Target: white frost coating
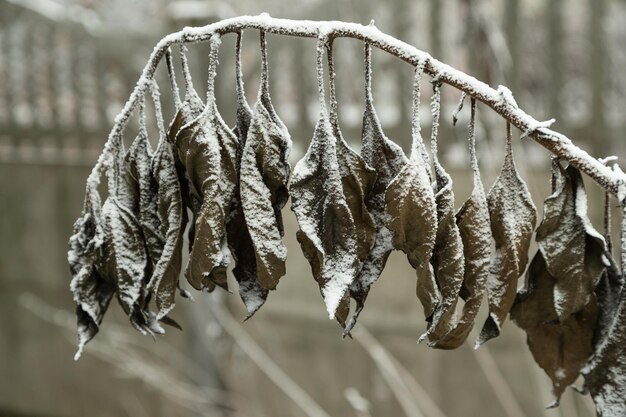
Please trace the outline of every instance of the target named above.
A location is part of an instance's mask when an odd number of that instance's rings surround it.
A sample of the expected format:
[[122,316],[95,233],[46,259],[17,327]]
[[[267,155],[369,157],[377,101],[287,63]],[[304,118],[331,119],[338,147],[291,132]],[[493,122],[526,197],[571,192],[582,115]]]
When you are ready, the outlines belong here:
[[548,128],[553,124],[555,123],[556,119],[553,118],[548,120],[539,122],[539,121],[536,122],[528,126],[528,127],[521,136],[520,139],[526,138],[527,137],[540,129],[544,128]]
[[588,216],[588,202],[586,193],[583,186],[582,181],[578,186],[578,190],[575,190],[576,194],[575,205],[575,212],[579,219],[582,223],[587,234],[599,240],[606,248],[606,242],[603,235],[596,230],[593,226]]
[[514,108],[518,108],[518,105],[512,94],[511,90],[506,87],[507,86],[499,85],[497,90],[501,97],[503,105],[504,104],[508,104],[514,107]]
[[[624,202],[626,199],[626,182],[621,182],[618,187],[617,197],[620,202]],[[624,176],[624,172],[623,172],[618,164],[614,164],[613,167],[613,172],[621,176]]]

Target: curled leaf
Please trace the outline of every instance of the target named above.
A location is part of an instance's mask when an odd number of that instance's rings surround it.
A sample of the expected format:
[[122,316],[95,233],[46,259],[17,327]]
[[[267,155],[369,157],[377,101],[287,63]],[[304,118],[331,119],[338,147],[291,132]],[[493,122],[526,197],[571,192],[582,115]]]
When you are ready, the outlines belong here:
[[158,259],[154,267],[153,274],[147,288],[154,290],[159,319],[163,318],[173,307],[175,294],[178,284],[182,261],[182,249],[186,219],[179,177],[176,169],[174,154],[171,143],[161,140],[151,162],[151,168],[157,192],[157,214],[159,221],[159,233],[164,242]]
[[130,147],[126,156],[126,168],[128,171],[127,179],[135,182],[136,186],[132,188],[134,192],[139,194],[134,198],[132,211],[138,214],[138,218],[144,237],[149,259],[150,274],[160,257],[163,248],[164,240],[162,235],[159,231],[160,225],[160,221],[158,215],[158,195],[156,191],[157,184],[155,183],[151,166],[152,164],[153,153],[146,132],[144,131],[139,134]]
[[[330,318],[334,318],[343,326],[348,312],[348,290],[358,273],[360,267],[358,226],[353,216],[353,211],[359,203],[358,196],[360,184],[357,178],[359,166],[351,165],[351,156],[344,147],[345,143],[337,136],[338,130],[331,121],[325,106],[323,82],[323,46],[325,39],[318,40],[317,54],[318,87],[320,103],[320,114],[310,146],[305,155],[295,166],[291,187],[292,207],[299,225],[297,237],[305,256],[311,265],[314,277],[318,283]],[[348,203],[348,193],[353,193],[352,201]]]
[[362,155],[364,163],[376,170],[376,177],[370,192],[366,196],[365,201],[367,208],[375,224],[375,241],[365,260],[362,264],[360,272],[350,287],[350,295],[356,302],[356,310],[345,327],[344,334],[349,334],[363,308],[371,286],[379,277],[384,268],[390,253],[393,249],[392,234],[385,225],[388,220],[387,205],[385,199],[385,194],[389,184],[407,162],[407,158],[400,147],[386,137],[383,132],[374,108],[371,90],[371,47],[368,43],[365,47],[366,67],[366,101],[363,119],[362,142]]
[[563,321],[560,321],[554,307],[554,289],[557,281],[549,272],[542,252],[538,251],[531,263],[526,278],[526,288],[519,293],[511,311],[511,319],[526,332],[528,345],[535,360],[551,379],[553,386],[553,391],[557,399],[556,405],[564,390],[576,380],[581,369],[585,364],[593,349],[592,342],[598,309],[595,299],[591,299],[586,306]]
[[[338,105],[336,95],[334,63],[332,45],[332,39],[326,43],[328,61],[329,81],[330,121],[336,141],[336,151],[339,174],[341,178],[343,196],[350,211],[356,234],[356,250],[358,261],[357,267],[360,271],[370,252],[376,240],[376,226],[367,206],[366,201],[369,197],[376,178],[376,172],[355,152],[349,146],[344,139],[338,124]],[[344,295],[336,311],[335,318],[345,330],[345,322],[349,313],[349,297],[350,293],[348,290]],[[354,275],[352,282],[356,279],[357,275]],[[344,331],[344,336],[348,333]]]
[[158,325],[154,316],[144,309],[145,285],[144,279],[147,257],[140,226],[134,214],[125,206],[121,203],[115,195],[109,195],[102,208],[103,226],[104,234],[103,255],[96,264],[97,272],[107,280],[115,283],[117,290],[117,296],[121,306],[129,317],[132,325],[143,334],[163,333],[163,329]]
[[594,290],[605,268],[602,258],[605,252],[605,240],[592,226],[587,216],[587,200],[581,173],[574,167],[570,165],[564,173],[559,163],[555,162],[558,175],[564,177],[557,191],[546,200],[542,225],[537,231],[537,241],[542,252],[549,272],[556,280],[554,291],[555,309],[561,321],[565,320],[572,314],[582,309],[594,296]]
[[185,155],[184,166],[190,179],[192,208],[194,212],[194,232],[192,247],[186,273],[187,279],[194,288],[212,290],[217,285],[227,290],[226,269],[230,261],[230,253],[227,247],[226,234],[226,220],[229,213],[234,188],[235,178],[236,139],[217,111],[214,94],[213,85],[216,72],[220,40],[218,34],[211,37],[211,53],[209,61],[209,84],[206,107],[198,117],[177,136],[177,144],[179,151]]
[[405,252],[410,263],[416,270],[417,281],[416,290],[418,298],[423,306],[426,318],[430,318],[439,304],[441,296],[437,287],[429,261],[432,255],[435,242],[437,227],[437,209],[426,161],[424,145],[421,137],[419,120],[420,86],[424,63],[420,63],[415,71],[413,102],[412,133],[413,141],[410,159],[388,186],[385,196],[389,218],[386,226],[393,234],[392,240],[394,248]]
[[[603,320],[597,323],[602,326],[602,338],[596,337],[596,345],[591,358],[582,372],[585,379],[585,388],[591,393],[599,417],[616,417],[624,415],[626,392],[626,362],[624,358],[626,354],[626,291],[619,290],[617,282],[623,282],[624,278],[615,268],[608,268],[607,273],[611,275],[607,279],[613,283],[611,295],[612,303],[606,304],[606,300],[598,300],[605,302],[603,308],[609,308],[598,316]],[[612,317],[607,316],[608,311],[613,313]]]
[[243,83],[243,75],[241,69],[241,45],[242,37],[240,31],[237,35],[236,54],[236,77],[237,103],[237,114],[236,125],[233,131],[238,141],[236,156],[236,176],[230,215],[227,221],[227,237],[229,246],[236,263],[233,273],[239,285],[239,293],[246,307],[247,313],[246,318],[250,318],[266,301],[268,294],[268,290],[262,287],[257,279],[256,258],[254,247],[246,222],[241,201],[241,194],[239,173],[243,151],[246,142],[246,138],[252,118],[252,112],[246,100]]
[[103,317],[114,294],[116,289],[115,283],[107,280],[99,274],[95,267],[104,239],[102,226],[100,198],[94,185],[88,183],[82,215],[76,221],[69,242],[68,260],[72,277],[70,288],[76,305],[76,309],[79,346],[75,359],[79,358],[85,346],[97,333]]
[[261,38],[263,62],[262,80],[241,159],[240,174],[240,190],[241,202],[246,223],[254,248],[258,281],[262,287],[268,290],[274,289],[285,272],[285,265],[287,250],[281,238],[284,234],[281,211],[289,197],[287,188],[290,172],[288,160],[291,146],[291,140],[286,128],[274,110],[269,95],[266,48],[264,32]]
[[[602,263],[604,240],[593,228],[586,216],[586,199],[580,174],[572,165],[565,171],[555,159],[553,163],[553,193],[544,201],[544,217],[535,235],[539,249],[527,274],[526,288],[519,293],[511,313],[512,320],[526,331],[528,343],[535,360],[546,372],[553,382],[553,391],[558,400],[566,387],[574,382],[593,350],[594,331],[598,313],[598,305],[593,291],[604,268]],[[585,301],[565,316],[563,306],[573,306],[572,300],[580,301],[583,297]],[[568,279],[574,282],[564,287],[562,281]],[[583,267],[585,263],[590,266],[598,266],[599,272],[592,267]],[[567,288],[572,293],[564,294],[562,288]],[[593,271],[589,274],[584,274],[584,270]]]
[[500,174],[487,196],[492,234],[495,241],[496,254],[491,263],[487,287],[489,304],[489,315],[475,345],[479,346],[492,338],[497,337],[515,299],[518,278],[525,270],[528,260],[528,251],[532,235],[536,222],[536,210],[527,187],[525,183],[519,175],[516,169],[512,154],[511,140],[511,127],[507,123],[507,140],[505,160]]
[[437,307],[430,321],[429,327],[426,333],[420,337],[420,341],[428,337],[430,346],[434,346],[454,327],[456,319],[456,307],[459,291],[463,282],[464,270],[463,242],[456,221],[454,196],[452,188],[452,179],[439,162],[437,155],[437,140],[440,109],[440,84],[435,82],[432,103],[433,121],[431,147],[433,156],[434,168],[434,194],[437,210],[437,229],[435,243],[431,260],[437,285],[441,294],[441,302]]
[[475,123],[476,101],[472,98],[470,125],[470,155],[473,174],[473,189],[470,196],[456,214],[456,223],[458,227],[463,247],[464,270],[463,281],[459,294],[464,301],[461,316],[453,329],[437,341],[434,347],[445,349],[453,349],[462,345],[467,338],[474,325],[484,294],[488,277],[491,252],[491,233],[489,221],[489,214],[486,197],[481,179],[475,152]]

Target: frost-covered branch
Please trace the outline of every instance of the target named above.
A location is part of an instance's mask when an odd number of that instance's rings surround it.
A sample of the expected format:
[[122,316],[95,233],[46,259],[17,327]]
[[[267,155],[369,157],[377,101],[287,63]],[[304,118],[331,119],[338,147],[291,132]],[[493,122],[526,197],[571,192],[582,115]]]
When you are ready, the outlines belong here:
[[246,29],[255,29],[279,35],[314,38],[324,35],[330,39],[344,37],[357,39],[370,44],[413,65],[425,61],[425,72],[442,82],[454,87],[487,105],[507,121],[554,154],[572,164],[597,182],[600,186],[614,194],[624,203],[626,196],[626,175],[618,169],[613,170],[575,145],[568,137],[548,128],[518,107],[508,89],[502,85],[496,90],[475,78],[433,58],[427,53],[389,35],[383,33],[373,25],[364,26],[359,24],[336,21],[323,21],[293,20],[274,18],[265,13],[258,16],[244,16],[227,19],[206,26],[194,28],[187,27],[180,31],[166,36],[156,45],[130,98],[116,120],[107,144],[90,177],[91,183],[98,183],[103,169],[111,163],[111,155],[112,143],[121,131],[143,95],[147,90],[159,63],[170,46],[176,44],[208,41],[214,33],[223,34],[239,32]]

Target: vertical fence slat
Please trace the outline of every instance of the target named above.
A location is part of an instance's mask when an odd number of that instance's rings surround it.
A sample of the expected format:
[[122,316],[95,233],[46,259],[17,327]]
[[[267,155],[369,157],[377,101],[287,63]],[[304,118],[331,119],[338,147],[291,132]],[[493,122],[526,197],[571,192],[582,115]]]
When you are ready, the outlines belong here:
[[564,56],[563,49],[563,24],[562,20],[563,6],[562,0],[548,0],[546,4],[546,15],[548,20],[547,24],[548,32],[547,49],[548,53],[547,60],[549,66],[550,76],[550,82],[548,86],[548,114],[560,121],[562,116],[560,98],[563,85],[563,73],[564,69],[563,60]]
[[519,43],[518,45],[520,26],[520,0],[508,0],[505,2],[504,19],[504,29],[508,48],[511,58],[511,64],[507,78],[507,83],[512,92],[516,94],[518,90],[518,81],[519,75],[518,64],[520,63],[519,56]]

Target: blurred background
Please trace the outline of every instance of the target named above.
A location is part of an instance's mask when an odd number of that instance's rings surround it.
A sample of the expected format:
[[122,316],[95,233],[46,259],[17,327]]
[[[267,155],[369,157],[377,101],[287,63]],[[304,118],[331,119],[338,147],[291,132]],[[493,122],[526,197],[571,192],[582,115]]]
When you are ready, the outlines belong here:
[[[300,416],[519,417],[526,416],[583,417],[595,415],[590,399],[568,389],[559,409],[543,409],[553,400],[548,379],[533,361],[521,330],[507,321],[502,335],[475,352],[471,347],[475,336],[457,351],[436,351],[415,342],[426,326],[414,292],[415,276],[404,255],[394,252],[382,277],[374,287],[352,339],[341,340],[339,326],[328,320],[318,289],[295,238],[296,220],[288,207],[284,211],[289,258],[287,275],[254,318],[241,325],[244,313],[233,281],[234,293],[195,294],[195,304],[180,299],[172,316],[184,326],[184,331],[171,330],[155,342],[134,332],[116,303],[112,303],[99,334],[78,363],[72,360],[76,344],[74,306],[68,286],[71,277],[66,263],[67,241],[82,206],[85,180],[103,145],[114,118],[128,97],[155,43],[167,33],[239,15],[267,12],[276,17],[351,21],[367,24],[374,18],[378,28],[495,87],[502,83],[512,90],[519,105],[538,120],[557,118],[556,128],[595,156],[626,156],[626,76],[626,2],[622,0],[331,0],[282,2],[274,0],[204,1],[126,0],[0,0],[0,416],[268,416]],[[310,140],[317,113],[314,40],[268,36],[272,99],[294,142],[293,164],[302,156]],[[377,50],[373,53],[375,104],[386,134],[409,151],[411,67]],[[362,43],[341,38],[335,44],[340,122],[345,137],[358,150],[364,97]],[[456,127],[451,126],[452,113],[461,95],[444,85],[440,156],[454,179],[457,207],[470,194],[469,156],[466,150],[468,110],[464,110]],[[499,171],[504,149],[504,121],[479,105],[478,152],[485,187],[489,189]],[[515,157],[541,214],[541,204],[549,190],[549,154],[532,141],[515,141]],[[234,34],[223,37],[216,89],[221,112],[230,125],[234,125]],[[243,69],[249,103],[255,102],[260,71],[258,31],[244,33]],[[207,44],[191,45],[189,55],[196,89],[203,95],[206,82]],[[602,192],[588,180],[592,221],[601,230]],[[161,86],[166,123],[173,117],[173,102],[163,67],[156,74]],[[430,130],[429,88],[423,88],[422,118],[425,138]]]

